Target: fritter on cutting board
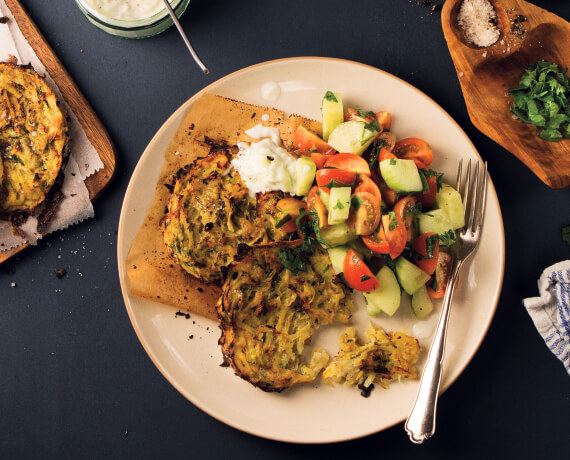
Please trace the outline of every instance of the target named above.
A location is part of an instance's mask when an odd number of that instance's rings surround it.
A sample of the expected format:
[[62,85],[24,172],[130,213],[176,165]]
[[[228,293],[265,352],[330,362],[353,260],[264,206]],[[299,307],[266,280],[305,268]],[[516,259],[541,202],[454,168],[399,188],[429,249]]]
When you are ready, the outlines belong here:
[[64,149],[68,140],[69,129],[64,114],[58,104],[55,94],[42,78],[29,66],[21,66],[1,61],[0,66],[0,150],[2,173],[0,200],[0,214],[5,216],[14,213],[30,213],[40,204],[45,201],[47,194],[56,182],[64,160]]
[[220,343],[225,359],[239,376],[265,391],[281,391],[297,383],[313,381],[330,358],[323,349],[314,349],[308,365],[302,357],[304,347],[318,327],[336,321],[346,323],[350,319],[353,307],[350,291],[335,275],[326,251],[319,247],[308,259],[304,271],[299,271],[296,275],[282,266],[278,255],[280,248],[289,243],[283,243],[270,247],[250,249],[242,260],[232,265],[227,275],[222,294],[217,306],[222,332]]
[[168,251],[179,263],[186,272],[205,282],[215,282],[221,280],[225,272],[236,256],[241,245],[249,246],[265,244],[283,239],[288,235],[281,230],[275,229],[276,202],[283,196],[281,192],[273,192],[260,195],[257,200],[251,198],[237,171],[230,167],[231,158],[237,153],[237,147],[215,149],[209,155],[182,169],[176,175],[176,180],[168,204],[168,212],[163,221],[163,237]]

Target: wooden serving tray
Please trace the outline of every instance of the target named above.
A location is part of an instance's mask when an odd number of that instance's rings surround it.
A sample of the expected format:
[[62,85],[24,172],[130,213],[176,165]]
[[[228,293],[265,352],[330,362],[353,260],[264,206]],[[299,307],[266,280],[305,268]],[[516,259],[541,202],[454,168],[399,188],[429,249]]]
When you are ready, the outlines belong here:
[[[563,68],[570,66],[570,24],[558,16],[522,0],[490,0],[497,12],[502,39],[485,49],[465,44],[462,40],[462,31],[457,25],[456,16],[463,0],[446,0],[442,10],[442,29],[457,72],[471,121],[478,129],[517,157],[535,173],[544,183],[553,188],[562,188],[570,185],[570,139],[563,139],[556,143],[542,140],[538,135],[533,125],[526,125],[513,118],[509,110],[513,98],[507,93],[509,88],[517,86],[524,71],[529,65],[541,60],[554,62]],[[511,33],[511,25],[517,14],[527,19],[519,24],[527,31],[523,38]]]
[[[56,55],[30,17],[17,0],[5,0],[6,6],[10,9],[24,36],[35,52],[58,87],[65,101],[75,114],[83,128],[89,140],[98,153],[105,167],[88,177],[85,181],[91,201],[95,200],[111,180],[115,171],[116,163],[116,155],[114,147],[105,128]],[[9,259],[28,247],[29,243],[13,249],[0,253],[0,264]]]

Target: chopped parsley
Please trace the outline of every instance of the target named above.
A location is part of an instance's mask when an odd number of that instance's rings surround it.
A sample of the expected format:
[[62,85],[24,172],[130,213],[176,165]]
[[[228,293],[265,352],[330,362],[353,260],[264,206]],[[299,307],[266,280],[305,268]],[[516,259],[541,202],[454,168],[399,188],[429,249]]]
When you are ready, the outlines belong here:
[[390,211],[388,214],[390,220],[388,230],[391,231],[392,231],[399,227],[399,223],[397,218],[394,212]]
[[331,102],[338,103],[338,99],[336,97],[333,92],[329,91],[328,90],[325,94],[324,99]]
[[278,220],[275,226],[276,229],[280,228],[282,226],[291,220],[292,218],[290,214],[286,214],[284,217]]
[[395,165],[397,164],[396,159],[392,158],[390,158],[389,163],[391,165]]
[[363,282],[364,282],[371,279],[371,277],[367,275],[361,275],[360,281]]
[[333,209],[337,209],[340,210],[344,209],[344,206],[340,200],[337,200],[337,202],[333,208]]
[[456,241],[456,236],[454,231],[450,229],[446,233],[438,235],[439,239],[443,245],[450,246]]
[[372,122],[368,123],[365,124],[365,129],[372,131],[380,132],[381,130],[379,126],[378,122],[375,118]]
[[429,190],[429,186],[427,178],[435,176],[436,178],[437,192],[439,192],[442,186],[443,173],[440,173],[431,169],[419,169],[420,177],[422,182],[423,190],[421,191],[425,192]]
[[437,234],[426,236],[426,252],[425,256],[415,251],[414,250],[415,258],[418,260],[429,259],[433,259],[435,256],[434,252],[435,250],[436,244],[439,238]]
[[416,215],[421,214],[422,209],[422,205],[421,202],[417,202],[416,204],[410,207],[404,211],[404,216],[412,215]]
[[370,117],[374,117],[376,116],[374,112],[372,111],[366,111],[368,112],[363,111],[360,107],[356,106],[356,109],[360,117],[365,118]]
[[358,211],[363,202],[363,199],[360,197],[356,195],[355,195],[351,197],[351,204],[353,208],[357,211]]
[[539,61],[534,65],[530,65],[521,78],[519,85],[509,90],[514,99],[513,105],[510,110],[522,123],[534,125],[542,139],[549,141],[556,142],[563,138],[570,139],[570,79],[565,75],[567,68],[560,69],[557,64],[545,61]]
[[[305,271],[308,258],[314,253],[317,247],[317,242],[324,243],[320,237],[319,221],[316,211],[312,211],[307,213],[303,213],[297,218],[296,223],[298,228],[303,236],[303,242],[299,247],[291,248],[284,248],[278,251],[278,256],[283,267],[291,271],[295,276],[300,271]],[[315,232],[315,238],[310,234]]]

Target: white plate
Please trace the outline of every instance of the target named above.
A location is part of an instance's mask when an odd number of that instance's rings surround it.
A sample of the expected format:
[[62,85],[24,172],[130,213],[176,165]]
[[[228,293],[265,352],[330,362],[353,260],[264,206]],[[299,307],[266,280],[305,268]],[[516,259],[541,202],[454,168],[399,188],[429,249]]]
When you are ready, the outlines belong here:
[[[445,111],[423,93],[398,78],[372,67],[344,60],[308,57],[273,61],[246,68],[217,81],[187,101],[171,116],[154,137],[143,154],[133,174],[123,203],[118,234],[118,264],[123,296],[134,328],[143,346],[157,367],[176,389],[199,408],[221,421],[246,432],[275,440],[304,443],[320,443],[352,439],[380,431],[404,420],[410,411],[417,391],[418,381],[405,381],[393,384],[389,390],[377,387],[368,398],[361,397],[359,390],[338,385],[332,388],[319,382],[296,387],[279,394],[264,392],[235,376],[230,368],[219,367],[223,357],[217,344],[219,330],[216,323],[193,315],[190,321],[175,315],[175,311],[167,306],[130,295],[125,266],[127,253],[151,202],[165,151],[184,116],[204,91],[255,104],[270,105],[285,111],[319,119],[321,100],[326,89],[340,92],[347,107],[357,105],[368,110],[388,110],[393,116],[393,130],[399,138],[415,136],[428,140],[434,152],[433,169],[444,172],[446,181],[453,183],[459,158],[480,160],[478,153],[463,131]],[[484,229],[477,253],[462,271],[450,318],[442,386],[443,391],[456,379],[474,355],[488,329],[498,301],[504,271],[504,234],[501,214],[495,190],[490,182]],[[417,322],[405,301],[395,316],[374,318],[372,322],[388,330],[407,328],[411,334]],[[312,343],[325,346],[332,355],[336,354],[342,326],[330,326],[319,330]],[[261,87],[268,82],[276,82],[281,87],[281,96],[273,103],[262,98]],[[368,320],[361,302],[356,302],[360,307],[353,321],[361,335],[366,331]],[[422,369],[431,338],[419,340],[423,350],[417,370]]]

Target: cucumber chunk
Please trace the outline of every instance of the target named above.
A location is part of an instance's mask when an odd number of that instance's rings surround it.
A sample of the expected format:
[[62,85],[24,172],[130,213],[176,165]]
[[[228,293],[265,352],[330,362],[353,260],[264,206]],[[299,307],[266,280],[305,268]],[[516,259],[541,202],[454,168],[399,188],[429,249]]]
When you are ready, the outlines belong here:
[[308,194],[311,187],[314,181],[316,172],[316,165],[310,157],[302,157],[296,160],[296,174],[295,195],[300,196],[304,196]]
[[411,295],[412,295],[432,277],[408,260],[401,256],[395,260],[395,269],[397,278],[404,291]]
[[427,289],[425,285],[423,285],[412,295],[411,304],[412,309],[417,319],[423,319],[433,311],[433,304],[431,299],[428,294]]
[[423,188],[422,182],[416,165],[413,160],[397,159],[387,159],[380,162],[380,169],[382,177],[390,189],[397,193],[406,193],[421,192]]
[[334,187],[330,189],[330,197],[328,211],[329,209],[328,220],[328,224],[333,225],[345,222],[348,218],[350,209],[351,191],[351,187]]
[[344,119],[343,103],[339,93],[333,93],[328,90],[323,98],[321,107],[323,140],[327,141],[331,133],[339,124],[343,123]]
[[446,212],[442,209],[437,209],[418,215],[416,217],[418,224],[419,233],[422,234],[432,232],[437,233],[440,240],[440,245],[447,246],[453,245],[456,241],[456,234]]
[[320,235],[323,240],[327,244],[331,247],[334,247],[344,245],[348,243],[352,240],[357,238],[358,236],[351,231],[345,222],[342,223],[323,228],[320,231]]
[[463,228],[465,224],[464,219],[464,209],[461,196],[457,190],[447,184],[443,183],[440,191],[436,193],[435,203],[436,207],[445,211],[454,230],[456,229]]
[[383,266],[375,276],[379,283],[379,287],[373,291],[368,293],[363,293],[367,303],[367,311],[369,315],[374,316],[379,315],[381,311],[391,316],[397,311],[400,305],[401,297],[401,290],[393,271],[387,266]]
[[368,129],[367,124],[363,121],[351,120],[353,121],[344,122],[336,126],[334,130],[330,134],[328,140],[328,144],[338,152],[355,154],[360,155],[365,151],[372,142],[378,131]]
[[338,275],[343,272],[344,260],[349,248],[342,246],[331,248],[327,249],[328,253],[334,272]]

